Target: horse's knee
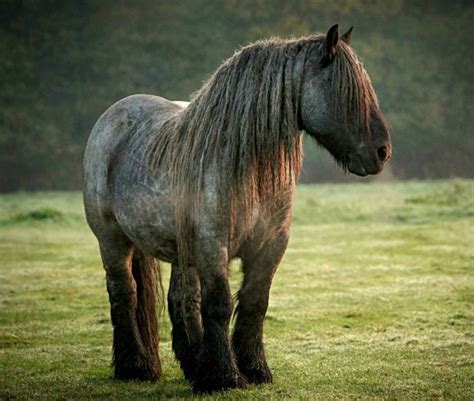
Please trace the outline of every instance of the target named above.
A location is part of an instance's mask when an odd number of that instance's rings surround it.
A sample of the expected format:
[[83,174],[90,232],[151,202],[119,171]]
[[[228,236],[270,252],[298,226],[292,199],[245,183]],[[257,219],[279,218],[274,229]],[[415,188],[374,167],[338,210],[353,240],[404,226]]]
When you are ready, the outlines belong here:
[[168,302],[168,310],[172,323],[174,323],[175,319],[179,318],[179,313],[182,308],[181,307],[181,300],[182,292],[177,289],[170,284],[170,288],[169,289],[167,298]]
[[168,308],[171,319],[196,319],[196,316],[199,314],[200,310],[201,297],[199,280],[195,272],[192,267],[182,274],[177,273],[173,267],[168,294]]
[[238,296],[238,302],[237,311],[238,315],[246,315],[258,317],[264,317],[266,313],[268,308],[269,294],[269,287],[267,283],[262,284],[257,286],[251,285],[246,285],[242,287],[239,291]]
[[233,301],[231,295],[228,281],[226,277],[219,275],[207,280],[205,287],[203,284],[202,293],[202,301],[201,310],[203,321],[208,320],[212,320],[218,324],[225,325],[229,323],[233,310]]

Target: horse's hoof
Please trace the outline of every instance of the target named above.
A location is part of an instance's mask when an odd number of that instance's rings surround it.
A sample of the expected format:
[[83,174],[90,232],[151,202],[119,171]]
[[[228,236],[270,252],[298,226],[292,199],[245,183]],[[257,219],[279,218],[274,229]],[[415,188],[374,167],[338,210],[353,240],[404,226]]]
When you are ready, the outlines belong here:
[[120,365],[116,364],[114,371],[114,377],[116,380],[125,381],[137,380],[142,381],[156,381],[160,379],[161,373],[161,367],[159,363],[154,363],[151,361],[141,361],[132,364]]
[[195,369],[193,368],[186,368],[182,366],[183,373],[186,380],[190,383],[194,383],[196,374],[195,373]]
[[193,382],[192,391],[197,394],[207,393],[207,394],[215,392],[238,388],[244,388],[247,384],[247,380],[241,374],[236,374],[236,375],[224,377],[214,376],[207,376],[203,378],[196,377]]
[[266,367],[262,369],[241,369],[242,374],[244,375],[249,383],[256,384],[272,383],[273,381],[271,372],[269,368],[267,367]]

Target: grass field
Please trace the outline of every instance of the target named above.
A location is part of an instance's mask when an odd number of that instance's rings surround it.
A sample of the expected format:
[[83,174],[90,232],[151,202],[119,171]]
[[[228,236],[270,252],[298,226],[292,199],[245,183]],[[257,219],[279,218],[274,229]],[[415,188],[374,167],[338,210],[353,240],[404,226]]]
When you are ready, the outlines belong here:
[[[474,181],[454,181],[299,186],[290,245],[275,277],[265,329],[265,340],[269,363],[274,373],[274,384],[232,391],[202,398],[213,399],[474,399]],[[118,383],[111,380],[111,327],[104,276],[95,239],[85,224],[80,192],[56,192],[52,193],[23,193],[0,196],[0,399],[86,399],[97,398],[146,399],[193,398],[189,385],[185,382],[171,351],[169,319],[163,316],[161,324],[161,353],[164,375],[158,383]],[[237,262],[231,269],[232,289],[236,290],[241,277]],[[169,266],[164,265],[164,277],[167,285]]]

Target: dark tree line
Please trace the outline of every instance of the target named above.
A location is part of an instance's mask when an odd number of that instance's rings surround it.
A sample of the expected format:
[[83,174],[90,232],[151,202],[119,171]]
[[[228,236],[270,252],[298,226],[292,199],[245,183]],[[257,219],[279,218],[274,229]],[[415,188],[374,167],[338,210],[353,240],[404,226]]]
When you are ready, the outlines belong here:
[[[331,2],[309,0],[226,0],[219,2],[199,0],[168,1],[58,0],[3,0],[0,6],[0,191],[27,189],[60,189],[79,188],[81,184],[81,158],[87,136],[97,117],[113,102],[131,93],[151,93],[174,99],[186,99],[239,46],[270,35],[289,36],[323,31],[337,21],[343,29],[355,24],[353,45],[364,60],[392,129],[395,153],[391,165],[392,174],[399,178],[430,178],[474,175],[474,131],[472,121],[473,68],[474,6],[468,1],[343,0]],[[304,180],[340,180],[345,178],[315,145],[306,144]]]

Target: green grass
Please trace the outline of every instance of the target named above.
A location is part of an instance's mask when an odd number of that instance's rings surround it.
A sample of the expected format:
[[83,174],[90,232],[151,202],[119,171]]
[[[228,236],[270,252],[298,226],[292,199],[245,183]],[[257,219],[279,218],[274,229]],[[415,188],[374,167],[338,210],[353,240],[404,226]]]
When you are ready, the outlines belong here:
[[[269,363],[274,373],[274,384],[221,393],[204,399],[474,399],[474,181],[453,181],[299,186],[290,245],[275,277],[265,329],[265,340]],[[158,383],[118,383],[111,380],[111,330],[104,276],[95,239],[84,222],[81,195],[76,192],[24,193],[0,196],[0,399],[76,399],[109,398],[127,399],[194,398],[172,355],[169,319],[164,317],[161,324],[161,353],[164,375]],[[237,264],[233,264],[230,273],[233,291],[237,289],[241,276]],[[169,266],[164,265],[164,277],[167,285]]]

